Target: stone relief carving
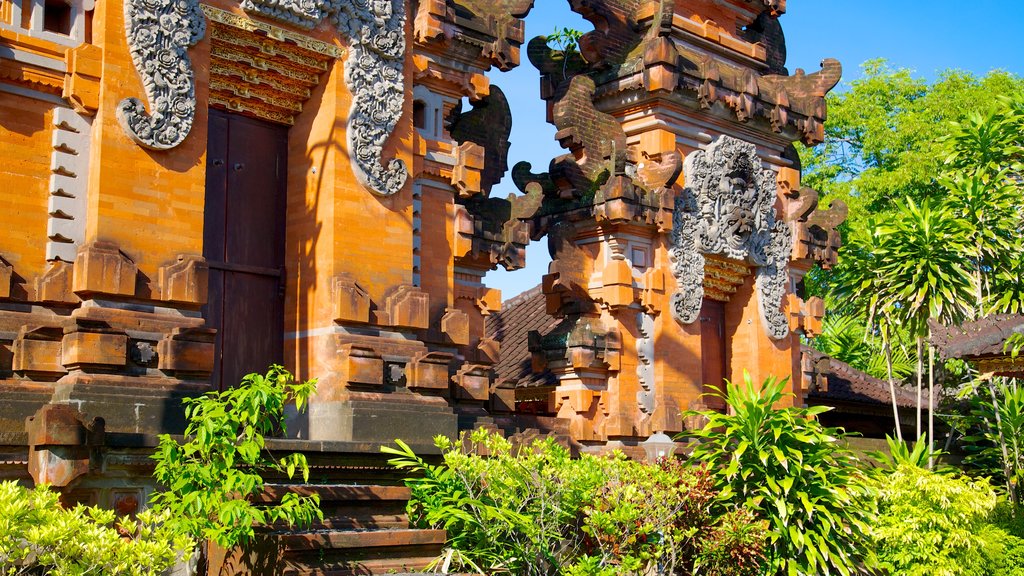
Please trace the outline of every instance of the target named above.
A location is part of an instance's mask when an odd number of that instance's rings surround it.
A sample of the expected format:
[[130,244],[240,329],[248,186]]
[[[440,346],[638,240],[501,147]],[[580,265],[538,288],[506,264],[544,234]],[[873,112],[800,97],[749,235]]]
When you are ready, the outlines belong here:
[[151,113],[147,113],[144,104],[137,98],[127,98],[118,103],[117,118],[127,134],[140,145],[155,150],[166,150],[176,147],[184,141],[191,129],[196,108],[195,83],[187,48],[197,43],[205,34],[205,19],[198,0],[125,0],[124,9],[126,38],[133,63],[142,80],[145,93],[151,107]]
[[646,415],[654,414],[655,407],[655,385],[656,381],[654,368],[655,352],[654,347],[655,317],[648,313],[643,312],[637,314],[637,324],[638,336],[636,340],[636,348],[638,360],[637,373],[641,389],[637,394],[637,402],[642,413]]
[[328,18],[340,33],[348,38],[351,44],[345,64],[345,79],[353,97],[348,123],[349,152],[354,172],[362,184],[377,194],[389,196],[398,192],[408,180],[408,170],[404,162],[398,159],[391,159],[386,167],[382,164],[383,148],[402,114],[405,99],[403,67],[406,49],[405,32],[406,13],[404,0],[243,0],[241,6],[247,12],[274,19],[309,30]]
[[755,145],[722,135],[706,149],[689,154],[685,162],[686,186],[676,204],[670,257],[679,288],[672,298],[673,315],[681,324],[693,323],[699,316],[704,294],[704,255],[716,254],[757,266],[756,279],[759,307],[770,337],[779,341],[790,333],[788,323],[781,309],[788,278],[788,264],[792,243],[789,226],[775,215],[774,206],[777,186],[775,173],[762,168]]

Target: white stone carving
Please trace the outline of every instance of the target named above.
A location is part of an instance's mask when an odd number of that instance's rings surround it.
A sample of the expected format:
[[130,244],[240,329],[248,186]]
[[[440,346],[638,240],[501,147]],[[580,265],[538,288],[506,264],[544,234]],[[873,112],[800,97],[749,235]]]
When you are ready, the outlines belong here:
[[390,196],[402,189],[408,178],[408,168],[400,159],[391,159],[385,168],[383,164],[383,149],[402,114],[405,102],[403,69],[406,49],[405,32],[406,15],[405,0],[242,0],[242,10],[258,15],[279,20],[302,28],[311,29],[325,19],[329,19],[340,33],[347,37],[351,44],[345,64],[345,80],[353,96],[348,122],[349,155],[355,175],[363,185],[379,195]]
[[83,116],[68,108],[56,107],[53,114],[51,169],[49,188],[47,235],[46,260],[61,260],[73,263],[79,246],[84,241],[87,209],[87,189],[91,122],[89,118]]
[[638,334],[636,341],[636,346],[638,362],[636,370],[641,388],[637,393],[637,403],[642,413],[646,415],[653,415],[656,405],[655,388],[656,382],[654,365],[655,353],[655,317],[645,312],[641,312],[636,315],[637,328]]
[[122,127],[131,138],[144,147],[156,150],[167,150],[180,145],[191,130],[196,109],[195,82],[187,48],[198,42],[205,34],[205,19],[198,0],[124,0],[125,33],[133,63],[143,82],[144,89],[152,111],[148,114],[143,104],[138,98],[128,98],[121,101],[117,110],[117,117]]
[[785,222],[776,219],[774,207],[777,186],[775,173],[762,167],[755,145],[722,135],[705,149],[688,154],[685,164],[686,186],[676,203],[670,255],[678,289],[672,298],[672,313],[679,323],[690,324],[699,318],[704,292],[704,255],[717,254],[758,267],[756,279],[759,308],[770,337],[778,341],[789,334],[789,323],[780,309],[785,296],[790,253],[792,249],[791,232]]

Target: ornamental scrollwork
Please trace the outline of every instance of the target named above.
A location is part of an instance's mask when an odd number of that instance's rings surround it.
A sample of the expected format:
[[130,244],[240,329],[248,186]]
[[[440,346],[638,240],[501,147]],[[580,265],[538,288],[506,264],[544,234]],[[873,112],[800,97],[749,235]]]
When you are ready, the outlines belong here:
[[196,105],[194,76],[187,49],[197,43],[205,34],[205,19],[198,0],[124,0],[124,11],[126,38],[133,64],[142,80],[145,93],[151,108],[151,113],[147,113],[145,106],[138,98],[126,98],[118,104],[117,117],[124,131],[141,146],[156,150],[172,149],[182,143],[190,131],[194,120]]
[[391,159],[385,168],[383,161],[383,148],[401,117],[405,100],[403,67],[406,48],[405,32],[406,14],[404,0],[243,0],[241,6],[247,12],[310,30],[325,19],[329,19],[339,32],[348,38],[351,44],[345,64],[345,81],[353,96],[348,122],[349,153],[354,173],[361,183],[375,193],[386,196],[396,194],[408,180],[408,169],[401,159]]
[[788,264],[792,243],[789,225],[776,219],[774,207],[777,186],[775,173],[762,167],[755,145],[722,135],[705,149],[690,153],[685,162],[686,185],[676,204],[673,222],[671,261],[678,288],[672,299],[673,316],[682,324],[689,324],[699,319],[704,293],[704,255],[720,255],[758,267],[756,278],[759,308],[770,338],[780,340],[789,334],[788,321],[781,308],[785,295],[788,277]]

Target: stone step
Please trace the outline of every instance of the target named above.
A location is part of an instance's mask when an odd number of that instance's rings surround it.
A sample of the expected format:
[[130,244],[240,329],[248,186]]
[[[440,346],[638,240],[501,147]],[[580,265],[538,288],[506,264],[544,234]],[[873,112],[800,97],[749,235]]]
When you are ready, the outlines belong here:
[[[406,514],[406,506],[409,501],[410,493],[408,488],[395,486],[298,485],[274,484],[265,486],[264,493],[255,500],[261,503],[269,503],[280,501],[288,492],[304,496],[318,495],[325,520],[313,523],[309,528],[313,531],[322,530],[366,530],[375,529],[388,530],[409,527],[409,518]],[[275,530],[286,528],[282,523],[269,527]]]
[[[320,506],[324,520],[316,522],[309,528],[314,531],[325,529],[342,530],[393,529],[406,528],[408,524],[406,507],[410,494],[409,488],[394,486],[337,485],[296,485],[272,484],[266,486],[263,494],[255,500],[262,503],[271,503],[279,501],[287,493],[295,493],[301,496],[309,496],[315,494],[320,497]],[[286,528],[281,523],[270,527],[274,529]]]
[[355,531],[324,531],[282,534],[277,536],[282,556],[279,573],[295,576],[343,576],[351,574],[387,574],[397,572],[422,571],[442,553],[447,535],[441,530],[393,529],[389,530]]
[[246,551],[237,549],[228,554],[218,550],[216,561],[211,562],[212,574],[220,576],[279,576],[344,576],[409,573],[422,571],[442,553],[446,540],[446,531],[410,529],[405,509],[410,496],[409,488],[394,486],[323,484],[294,484],[272,483],[255,501],[266,504],[278,502],[288,493],[306,496],[316,494],[320,498],[324,519],[310,528],[293,530],[281,525],[267,527],[261,530],[256,543]]

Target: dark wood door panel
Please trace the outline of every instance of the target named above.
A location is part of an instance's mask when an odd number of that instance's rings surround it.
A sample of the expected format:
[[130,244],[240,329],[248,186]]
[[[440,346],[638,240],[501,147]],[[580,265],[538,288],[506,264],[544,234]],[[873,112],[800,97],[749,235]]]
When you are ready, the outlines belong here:
[[[725,318],[724,303],[705,298],[700,315],[702,347],[702,378],[705,393],[718,389],[724,390],[724,380],[727,376],[725,345]],[[705,396],[704,401],[711,409],[724,409],[725,403],[721,400],[712,396]]]
[[242,117],[231,121],[228,146],[227,177],[227,217],[224,262],[278,269],[283,263],[284,164],[286,160],[286,133],[283,128]]
[[283,358],[283,289],[287,132],[283,127],[211,109],[209,125],[204,250],[210,269],[209,302],[203,310],[208,326],[218,329],[213,384],[221,389],[237,384],[245,374],[265,370],[270,363],[280,363]]
[[283,313],[280,292],[280,280],[276,277],[227,271],[223,272],[225,280],[224,314],[221,361],[221,374],[223,383],[229,386],[240,381],[244,375],[254,372],[263,372],[270,363],[280,363],[283,358]]

